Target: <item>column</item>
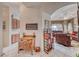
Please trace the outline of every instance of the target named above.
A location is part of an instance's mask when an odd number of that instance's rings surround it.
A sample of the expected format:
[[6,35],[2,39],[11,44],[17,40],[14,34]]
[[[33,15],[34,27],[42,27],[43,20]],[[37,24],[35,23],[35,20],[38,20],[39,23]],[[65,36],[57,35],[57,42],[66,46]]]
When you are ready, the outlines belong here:
[[67,21],[64,21],[64,32],[67,33],[68,33],[68,25]]
[[77,13],[78,25],[78,41],[79,39],[79,2],[78,4],[78,8]]
[[72,23],[72,31],[74,31],[74,21],[73,23],[74,19],[73,18]]
[[62,24],[63,31],[64,33],[64,21]]

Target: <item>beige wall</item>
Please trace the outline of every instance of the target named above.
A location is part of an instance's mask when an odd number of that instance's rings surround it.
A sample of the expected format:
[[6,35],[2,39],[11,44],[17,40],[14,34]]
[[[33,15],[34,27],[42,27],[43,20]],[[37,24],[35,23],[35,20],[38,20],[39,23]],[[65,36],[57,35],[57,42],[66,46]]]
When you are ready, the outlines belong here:
[[4,22],[5,20],[6,22],[6,28],[3,32],[3,46],[4,48],[9,46],[12,45],[11,42],[11,35],[13,34],[20,33],[20,29],[14,30],[12,28],[12,20],[11,15],[13,14],[15,19],[16,17],[19,21],[20,20],[19,16],[20,18],[19,14],[20,16],[19,7],[20,6],[16,7],[18,6],[8,5],[6,2],[5,5],[3,7],[3,12],[2,10],[3,16],[2,14],[3,18],[2,16]]
[[[20,23],[21,27],[21,34],[22,36],[24,32],[25,33],[28,35],[29,34],[33,34],[35,31],[36,37],[35,42],[36,40],[36,46],[40,46],[41,42],[40,43],[41,39],[41,36],[42,24],[41,14],[39,9],[29,8],[25,8],[23,5],[21,8],[21,25]],[[38,25],[38,30],[26,30],[25,25],[28,23],[37,23]],[[22,9],[23,9],[23,10],[22,11]]]
[[[19,7],[11,5],[6,5],[3,7],[2,5],[3,9],[2,11],[1,9],[2,15],[2,20],[5,20],[6,22],[6,30],[3,31],[3,43],[2,41],[3,47],[3,53],[8,56],[17,56],[18,52],[18,42],[14,44],[11,43],[11,35],[13,34],[20,33],[20,28],[16,30],[13,30],[12,27],[11,23],[12,25],[12,20],[11,15],[13,14],[15,19],[16,18],[19,20],[20,15],[19,17],[20,13],[19,15],[20,12],[19,11]],[[1,45],[1,40],[0,43]],[[5,4],[6,4],[6,3],[5,2]]]
[[[20,10],[21,12],[21,19],[20,17],[21,21],[20,19],[21,23],[20,26],[21,24],[21,31],[20,29],[21,33],[22,36],[24,32],[25,33],[28,35],[29,34],[33,34],[34,31],[36,35],[36,37],[35,41],[36,41],[35,45],[38,46],[40,46],[42,49],[43,51],[43,34],[44,24],[44,20],[51,18],[47,15],[49,14],[44,13],[39,9],[31,8],[27,8],[24,6],[22,6]],[[25,25],[28,23],[38,23],[38,30],[26,30],[25,27]]]
[[0,57],[2,54],[2,46],[3,48],[2,41],[3,41],[2,38],[2,7],[0,5]]
[[3,15],[2,19],[3,17],[3,21],[5,21],[5,30],[3,30],[3,47],[7,47],[9,44],[9,7],[5,7],[7,6],[3,7],[3,12],[2,10],[3,14],[2,17]]

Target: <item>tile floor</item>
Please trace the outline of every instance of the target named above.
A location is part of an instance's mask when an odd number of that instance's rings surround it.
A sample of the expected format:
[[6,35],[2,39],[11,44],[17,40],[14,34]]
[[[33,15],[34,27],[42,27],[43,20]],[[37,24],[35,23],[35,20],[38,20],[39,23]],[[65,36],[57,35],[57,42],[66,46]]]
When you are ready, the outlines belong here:
[[[11,56],[16,57],[76,57],[76,53],[79,53],[79,42],[73,41],[72,42],[73,47],[66,47],[62,45],[55,43],[53,45],[54,49],[53,49],[48,53],[50,54],[47,54],[43,51],[42,51],[38,53],[33,52],[33,56],[31,53],[23,51],[21,51],[17,54],[15,55],[15,52],[13,52],[8,55],[4,55],[3,57],[10,57],[11,54]],[[13,56],[13,55],[14,55],[14,56]]]
[[21,51],[18,55],[18,57],[52,57],[53,55],[53,50],[48,53],[50,54],[43,53],[45,52],[41,53],[43,52],[37,53],[34,52],[33,55],[30,53],[26,53],[23,51]]
[[79,42],[78,42],[74,40],[72,40],[71,43],[72,46],[75,47],[79,47]]
[[[50,54],[46,54],[45,52],[36,53],[34,52],[32,56],[31,53],[26,53],[23,51],[21,51],[18,55],[18,57],[76,57],[76,53],[79,53],[79,48],[76,44],[77,47],[66,47],[62,45],[55,43],[54,44],[54,49],[53,49],[48,53]],[[79,42],[72,41],[75,42],[73,44],[77,43],[78,45]],[[75,46],[75,45],[74,44],[74,46]]]

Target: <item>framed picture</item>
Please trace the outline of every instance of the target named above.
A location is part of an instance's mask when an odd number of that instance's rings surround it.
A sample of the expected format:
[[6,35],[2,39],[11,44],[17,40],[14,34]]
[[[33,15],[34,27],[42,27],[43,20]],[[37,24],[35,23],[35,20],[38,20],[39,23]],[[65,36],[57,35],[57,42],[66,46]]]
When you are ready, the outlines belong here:
[[12,44],[18,42],[18,41],[20,38],[20,34],[12,34],[11,38],[11,42]]
[[16,29],[20,28],[20,21],[14,18],[12,20],[12,29]]
[[6,23],[7,22],[3,21],[3,30],[7,29],[6,28]]
[[29,23],[31,24],[26,24],[26,30],[38,30],[38,24],[36,23]]

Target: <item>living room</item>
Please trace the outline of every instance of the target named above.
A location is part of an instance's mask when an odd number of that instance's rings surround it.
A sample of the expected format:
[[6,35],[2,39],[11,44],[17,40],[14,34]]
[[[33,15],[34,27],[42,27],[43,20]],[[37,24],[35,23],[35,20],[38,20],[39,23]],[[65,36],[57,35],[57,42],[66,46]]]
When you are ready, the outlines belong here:
[[[77,9],[77,3],[75,2],[13,2],[15,3],[9,2],[11,3],[7,2],[2,2],[4,3],[0,3],[0,8],[1,6],[0,13],[2,21],[1,19],[0,21],[2,22],[0,23],[2,28],[0,33],[3,33],[1,34],[0,35],[2,40],[0,41],[1,49],[0,48],[1,52],[1,56],[8,56],[6,57],[11,56],[23,56],[28,57],[28,55],[31,56],[39,56],[43,57],[44,56],[49,56],[47,57],[51,56],[53,57],[58,56],[64,56],[62,57],[69,56],[76,56],[76,55],[79,51],[78,52],[79,46],[79,44],[77,44],[79,40],[78,39],[78,26]],[[64,53],[71,51],[71,53],[67,55]],[[73,42],[72,40],[73,38]],[[61,50],[62,48],[62,52]],[[74,54],[73,52],[74,50]],[[60,52],[60,55],[59,54]]]

